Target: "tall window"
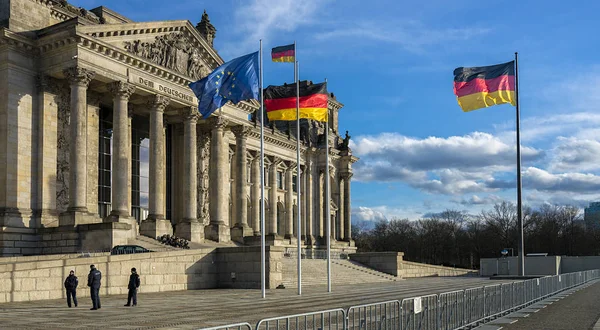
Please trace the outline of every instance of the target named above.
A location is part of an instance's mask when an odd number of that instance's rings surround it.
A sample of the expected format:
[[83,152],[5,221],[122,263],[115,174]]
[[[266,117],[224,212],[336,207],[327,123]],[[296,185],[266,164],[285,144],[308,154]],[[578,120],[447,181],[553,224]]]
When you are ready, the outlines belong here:
[[283,180],[283,172],[279,171],[277,173],[277,188],[280,189],[284,189]]
[[100,217],[103,218],[109,215],[111,210],[111,184],[112,180],[111,175],[111,169],[112,163],[111,159],[112,151],[112,138],[113,134],[112,115],[112,111],[109,109],[102,108],[99,113],[100,114],[99,123],[99,137],[98,182],[98,212]]
[[292,191],[295,193],[297,193],[297,176],[295,175],[293,175],[292,182]]
[[132,179],[132,208],[131,212],[132,216],[139,221],[147,218],[148,212],[149,188],[149,123],[148,118],[133,115],[132,120]]

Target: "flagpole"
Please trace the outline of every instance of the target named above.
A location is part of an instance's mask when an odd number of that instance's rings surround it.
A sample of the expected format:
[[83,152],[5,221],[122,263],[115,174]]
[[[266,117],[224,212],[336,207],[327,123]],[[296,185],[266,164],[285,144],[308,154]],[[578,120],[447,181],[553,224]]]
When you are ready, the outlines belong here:
[[520,118],[519,97],[518,92],[519,88],[518,79],[518,52],[515,52],[515,92],[516,114],[516,133],[517,155],[517,212],[519,232],[519,276],[525,276],[525,267],[524,244],[524,232],[522,208],[522,188],[521,165],[521,155],[520,132]]
[[[326,159],[325,176],[326,200],[325,199],[326,207],[326,232],[327,254],[327,288],[328,292],[332,292],[331,285],[331,227],[330,204],[330,190],[329,167],[329,109],[327,109],[327,119],[325,125],[325,137],[326,141],[325,148]],[[327,83],[327,77],[324,82]]]
[[[296,91],[297,95],[296,104],[296,123],[297,155],[297,174],[296,178],[297,200],[297,255],[297,269],[298,295],[302,294],[301,273],[302,268],[301,265],[301,205],[300,170],[300,122],[299,99],[299,64],[297,60],[295,60],[295,69]],[[296,42],[294,42],[294,57],[297,58]],[[292,187],[287,188],[292,190]]]
[[260,136],[260,165],[261,195],[260,211],[261,243],[261,290],[262,298],[266,298],[266,270],[265,272],[266,264],[265,241],[265,215],[264,192],[264,180],[265,182],[264,173],[264,106],[263,83],[263,64],[262,43],[262,39],[260,39],[260,72],[259,76],[260,84]]

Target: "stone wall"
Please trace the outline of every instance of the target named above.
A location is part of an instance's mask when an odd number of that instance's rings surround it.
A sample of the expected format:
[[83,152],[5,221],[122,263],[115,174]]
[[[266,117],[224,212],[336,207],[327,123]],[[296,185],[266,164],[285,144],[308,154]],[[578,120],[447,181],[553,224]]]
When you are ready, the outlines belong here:
[[357,262],[370,267],[381,272],[396,276],[399,276],[400,264],[402,263],[404,254],[401,252],[364,252],[362,253],[358,253],[350,254],[350,259]]
[[[67,255],[0,258],[0,302],[24,301],[65,298],[63,283],[70,270],[74,270],[79,279],[79,296],[88,298],[87,279],[90,264],[95,264],[103,274],[100,295],[127,293],[128,278],[132,267],[136,268],[141,278],[140,292],[156,292],[192,289],[227,288],[260,288],[260,247],[215,248],[124,255],[78,258],[75,254]],[[266,288],[274,288],[282,282],[282,269],[283,247],[267,247],[266,280]],[[231,278],[235,272],[235,281]]]
[[369,252],[367,253],[360,253],[350,254],[350,259],[382,272],[403,278],[423,277],[434,276],[453,276],[476,275],[478,271],[465,269],[440,266],[426,264],[407,261],[403,261],[403,252]]
[[399,269],[399,273],[402,278],[426,277],[433,276],[460,276],[471,275],[476,276],[479,271],[466,269],[440,266],[412,262],[406,261],[402,261]]

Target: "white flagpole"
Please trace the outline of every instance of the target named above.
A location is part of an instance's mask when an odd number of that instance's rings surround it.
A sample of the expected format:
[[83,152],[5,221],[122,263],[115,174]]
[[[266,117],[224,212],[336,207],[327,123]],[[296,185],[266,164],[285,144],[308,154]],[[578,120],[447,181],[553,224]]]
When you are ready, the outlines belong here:
[[266,298],[266,274],[265,267],[266,269],[265,235],[265,215],[264,192],[264,184],[265,180],[264,175],[264,108],[263,81],[263,66],[262,43],[262,38],[260,41],[260,72],[259,76],[260,84],[260,136],[260,165],[261,195],[260,213],[261,219],[260,218],[261,236],[261,288],[262,298]]
[[[326,225],[327,259],[327,286],[328,292],[332,292],[331,283],[331,227],[330,204],[330,190],[329,167],[329,109],[327,109],[327,118],[325,126],[325,135],[326,143],[325,148],[326,158],[325,179],[326,197],[325,201],[326,205]],[[327,84],[327,79],[325,79],[325,83]]]
[[[302,268],[301,265],[301,203],[300,174],[300,129],[299,86],[299,64],[297,60],[295,60],[295,74],[297,98],[296,103],[296,128],[297,132],[296,136],[297,140],[297,175],[296,179],[297,195],[297,245],[298,255],[297,259],[298,285],[298,295],[302,294],[301,273]],[[294,55],[297,59],[296,43],[294,41]]]

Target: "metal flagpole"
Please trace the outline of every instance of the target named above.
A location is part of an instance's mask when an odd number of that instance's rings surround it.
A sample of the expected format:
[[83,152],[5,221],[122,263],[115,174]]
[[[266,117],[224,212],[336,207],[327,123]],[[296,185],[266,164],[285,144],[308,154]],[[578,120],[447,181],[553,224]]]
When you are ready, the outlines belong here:
[[[331,227],[330,204],[330,190],[329,167],[329,109],[327,109],[327,119],[325,125],[325,133],[326,145],[325,149],[326,158],[325,179],[326,197],[325,201],[326,205],[326,232],[327,254],[327,286],[328,292],[331,292],[331,238]],[[327,84],[327,77],[324,82]]]
[[521,166],[521,155],[520,132],[520,114],[518,90],[519,90],[518,77],[518,52],[515,52],[515,80],[516,126],[517,161],[517,210],[519,233],[519,275],[524,277],[525,273],[524,239],[524,236],[522,206],[522,189]]
[[260,72],[259,76],[260,84],[260,109],[259,107],[260,115],[260,163],[261,171],[260,169],[261,191],[260,217],[261,237],[261,288],[262,298],[266,298],[266,270],[265,272],[266,264],[265,241],[265,215],[264,192],[264,184],[265,180],[264,175],[264,106],[263,83],[263,66],[262,43],[262,38],[260,41]]
[[[297,174],[296,178],[297,200],[297,249],[298,257],[297,255],[298,289],[298,295],[301,295],[302,291],[301,276],[302,267],[301,266],[301,207],[300,170],[300,129],[299,86],[299,64],[297,60],[295,60],[295,69],[296,91],[297,95],[296,106],[296,128],[297,132],[296,136],[297,142]],[[294,42],[294,55],[296,59],[297,57],[296,42]],[[287,188],[292,190],[292,187]]]

